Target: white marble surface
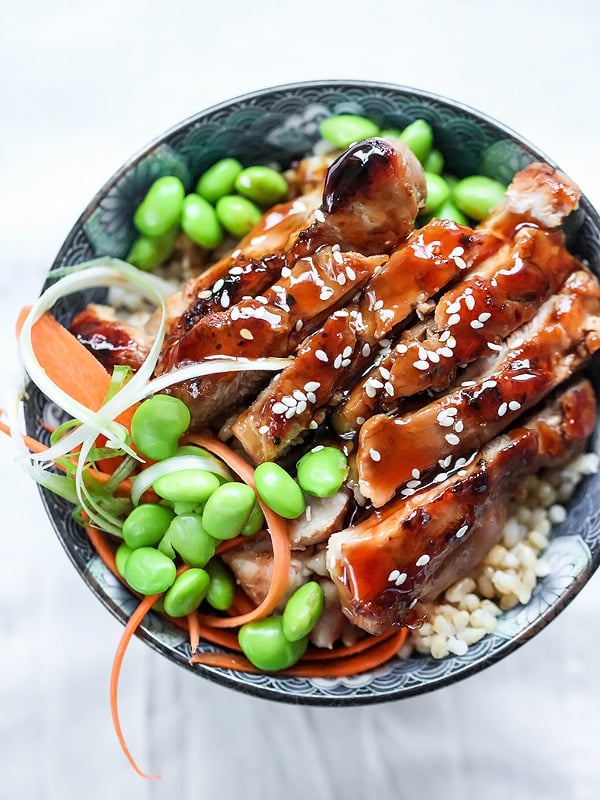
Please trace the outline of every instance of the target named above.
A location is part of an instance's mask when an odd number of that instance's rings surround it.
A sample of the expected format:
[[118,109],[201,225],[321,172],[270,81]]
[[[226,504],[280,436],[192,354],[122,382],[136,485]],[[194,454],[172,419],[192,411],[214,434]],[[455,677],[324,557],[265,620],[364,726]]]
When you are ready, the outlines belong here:
[[[0,797],[23,800],[220,796],[224,800],[391,797],[582,800],[599,797],[600,690],[598,686],[600,579],[593,580],[567,611],[538,638],[500,664],[467,681],[427,696],[375,707],[337,710],[290,707],[250,698],[213,685],[175,667],[136,641],[127,656],[122,691],[123,721],[131,747],[143,766],[163,773],[162,783],[143,783],[128,769],[112,732],[108,703],[108,672],[121,627],[91,595],[65,557],[44,516],[36,489],[16,467],[5,441],[0,442],[0,484],[2,496],[0,610]],[[322,2],[300,5],[276,1],[219,3],[141,0],[89,2],[23,0],[0,8],[0,122],[1,160],[0,385],[4,394],[17,374],[11,328],[19,308],[37,294],[44,273],[78,213],[100,185],[132,153],[169,125],[223,98],[276,83],[330,77],[376,79],[421,87],[460,99],[500,119],[545,149],[579,182],[592,201],[600,206],[599,6],[590,0],[550,3],[506,0],[502,3],[458,2]]]

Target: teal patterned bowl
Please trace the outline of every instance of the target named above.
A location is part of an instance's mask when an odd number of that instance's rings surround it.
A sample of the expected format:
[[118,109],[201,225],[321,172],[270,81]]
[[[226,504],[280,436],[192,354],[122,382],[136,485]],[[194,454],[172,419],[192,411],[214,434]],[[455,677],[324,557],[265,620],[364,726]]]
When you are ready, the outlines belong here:
[[[431,122],[437,145],[445,154],[448,171],[458,176],[480,173],[507,183],[515,172],[534,160],[552,160],[513,132],[477,112],[458,103],[422,91],[390,85],[352,81],[326,81],[276,87],[234,99],[196,115],[163,134],[125,164],[97,193],[69,233],[51,269],[78,263],[99,255],[125,256],[134,238],[133,212],[153,181],[164,174],[176,174],[189,189],[205,169],[224,156],[234,156],[245,164],[276,161],[283,167],[307,153],[319,139],[318,123],[327,116],[344,112],[367,116],[385,128],[402,128],[419,117]],[[597,568],[600,558],[600,511],[594,500],[600,490],[600,474],[586,479],[570,504],[567,520],[554,529],[547,556],[552,572],[538,583],[530,602],[503,614],[496,632],[470,647],[465,655],[436,660],[425,656],[397,659],[376,672],[343,679],[320,680],[245,674],[189,665],[189,645],[181,632],[156,614],[148,616],[138,636],[174,662],[216,682],[265,698],[320,705],[342,705],[379,702],[426,692],[468,676],[501,659],[539,632],[571,601]],[[103,567],[82,530],[73,522],[68,503],[42,490],[46,510],[66,552],[87,585],[123,624],[138,601]],[[596,272],[600,272],[600,218],[584,197],[571,246]],[[56,409],[40,394],[32,390],[27,401],[28,433],[42,439],[47,435],[42,423],[53,421]],[[92,293],[82,293],[60,303],[56,314],[65,323],[91,299],[99,299]],[[600,374],[596,366],[590,370],[598,388]]]

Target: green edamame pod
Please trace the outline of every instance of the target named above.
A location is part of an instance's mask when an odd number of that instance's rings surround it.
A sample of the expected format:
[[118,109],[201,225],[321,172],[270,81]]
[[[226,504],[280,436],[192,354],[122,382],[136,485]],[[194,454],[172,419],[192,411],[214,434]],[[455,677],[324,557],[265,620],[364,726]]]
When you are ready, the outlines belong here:
[[206,501],[220,485],[220,481],[215,474],[202,469],[185,469],[169,473],[157,479],[153,484],[154,491],[161,497],[171,502],[202,503]]
[[433,143],[433,132],[431,127],[427,121],[423,119],[417,119],[402,131],[399,138],[408,146],[422,164],[429,154]]
[[196,610],[200,605],[205,597],[209,587],[210,579],[206,571],[202,569],[189,569],[179,575],[163,597],[163,605],[165,613],[174,618],[186,616]]
[[451,220],[463,225],[468,225],[468,220],[450,200],[446,200],[435,212],[435,216],[440,219],[444,219]]
[[288,191],[288,185],[282,175],[275,170],[265,166],[251,166],[242,171],[237,177],[234,188],[242,195],[261,206],[270,206],[285,197]]
[[426,192],[426,201],[424,209],[425,213],[434,213],[450,197],[450,188],[444,179],[439,175],[431,173],[425,172]]
[[390,129],[383,129],[379,134],[380,137],[386,139],[400,139],[401,135],[401,131],[398,129],[394,129],[388,128]]
[[218,200],[216,206],[216,213],[220,222],[227,231],[237,238],[241,238],[247,234],[262,218],[262,214],[260,210],[256,205],[246,198],[235,195],[226,195]]
[[196,189],[196,193],[214,205],[219,198],[233,193],[236,179],[243,169],[242,164],[237,160],[233,158],[224,158],[216,163],[203,174],[198,181]]
[[328,497],[336,493],[341,487],[348,474],[348,465],[346,456],[339,448],[320,446],[305,454],[297,463],[297,480],[302,490],[316,497]]
[[123,543],[116,549],[115,555],[115,562],[117,570],[121,576],[124,576],[124,572],[125,566],[130,554],[134,551],[127,544]]
[[181,215],[181,227],[191,240],[203,248],[210,250],[214,249],[222,243],[223,237],[223,231],[214,208],[207,200],[196,194],[188,194],[184,200]]
[[206,596],[206,600],[214,609],[225,611],[232,605],[235,594],[235,581],[231,570],[218,558],[214,558],[206,564],[206,570],[210,577],[210,584]]
[[174,518],[167,532],[166,537],[169,546],[177,552],[187,564],[193,567],[204,567],[214,555],[218,542],[204,530],[201,517],[197,514],[181,514]]
[[324,605],[324,594],[321,585],[315,581],[309,581],[294,592],[287,602],[282,617],[282,629],[285,636],[289,641],[297,641],[308,635],[322,616]]
[[129,263],[141,270],[152,270],[164,263],[172,255],[174,243],[177,235],[177,226],[161,236],[155,237],[151,237],[140,235],[134,242],[126,258]]
[[306,505],[302,491],[294,479],[280,466],[272,462],[264,462],[256,468],[254,476],[257,491],[260,497],[266,505],[281,516],[288,519],[294,519],[298,517],[304,512]]
[[356,115],[343,115],[330,116],[321,122],[319,129],[322,138],[339,148],[345,149],[353,143],[379,135],[379,128],[374,122],[364,117]]
[[205,506],[202,517],[203,526],[210,535],[221,540],[231,539],[240,534],[250,515],[256,501],[256,497],[253,489],[245,484],[236,482],[229,482],[218,487],[208,499]]
[[176,567],[172,560],[158,550],[152,547],[141,547],[132,551],[125,563],[123,576],[132,589],[140,593],[146,595],[160,594],[165,591],[173,584],[176,574]]
[[174,517],[173,513],[168,507],[149,503],[136,506],[123,523],[122,534],[125,542],[132,550],[144,546],[156,545],[164,535]]
[[469,176],[458,182],[453,191],[453,201],[460,211],[477,221],[481,221],[503,200],[506,189],[502,184],[485,176]]
[[306,637],[294,642],[288,641],[283,632],[281,616],[274,616],[248,623],[242,626],[238,634],[238,641],[243,652],[250,662],[259,669],[266,672],[276,671],[289,668],[298,661],[305,652],[308,642]]
[[174,225],[178,223],[182,208],[185,192],[184,186],[180,179],[175,176],[165,176],[158,179],[153,183],[134,214],[134,226],[143,234],[150,237],[161,236],[171,229]]
[[190,413],[186,405],[177,398],[166,395],[156,395],[143,401],[133,414],[131,425],[131,433],[133,442],[138,451],[149,458],[158,461],[173,456],[177,450],[179,439],[189,426],[191,418]]

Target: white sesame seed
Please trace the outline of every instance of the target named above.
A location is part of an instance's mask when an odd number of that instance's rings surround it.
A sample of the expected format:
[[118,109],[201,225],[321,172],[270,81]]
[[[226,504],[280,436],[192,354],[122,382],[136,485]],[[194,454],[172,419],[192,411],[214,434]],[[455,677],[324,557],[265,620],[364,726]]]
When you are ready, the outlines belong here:
[[468,388],[476,386],[476,381],[463,381],[461,384],[462,387]]
[[217,280],[213,286],[213,293],[215,293],[219,292],[221,288],[223,288],[225,282],[223,278]]
[[399,354],[405,354],[408,350],[408,348],[406,344],[400,343],[402,344],[398,344],[396,349]]
[[446,312],[449,316],[450,315],[460,312],[461,308],[460,302],[454,302],[447,305]]
[[487,380],[482,383],[482,389],[493,388],[497,387],[497,381],[492,379],[491,380]]
[[446,472],[441,472],[436,475],[433,480],[434,483],[440,483],[446,480],[448,476]]
[[299,415],[298,416],[302,414],[306,411],[307,405],[306,401],[302,400],[303,401],[299,401],[297,406],[296,407],[296,415]]
[[385,384],[384,388],[387,394],[391,397],[393,397],[395,393],[393,385],[389,380]]
[[454,258],[457,256],[462,256],[465,252],[463,247],[462,246],[458,246],[453,249],[449,255],[450,258]]
[[450,455],[439,461],[438,462],[439,466],[443,468],[443,469],[447,469],[450,465],[452,461],[452,456]]
[[465,297],[465,304],[468,309],[468,310],[473,311],[475,307],[475,300],[473,296],[469,294],[468,293]]
[[408,577],[407,573],[404,572],[399,574],[398,575],[395,580],[395,585],[398,587],[402,585],[407,579]]
[[369,451],[370,456],[373,461],[378,462],[381,460],[381,454],[375,449],[371,448]]
[[424,566],[429,563],[431,557],[427,554],[422,554],[416,562],[416,566],[419,567]]
[[464,428],[464,424],[462,420],[458,420],[454,425],[454,429],[456,433],[460,433],[463,432]]
[[464,524],[456,533],[456,538],[462,538],[464,535],[468,530],[468,525]]
[[204,290],[200,292],[199,292],[197,296],[199,300],[200,299],[203,300],[211,298],[213,293],[211,290]]
[[413,366],[417,369],[421,371],[427,371],[429,368],[429,363],[426,361],[422,360],[418,360],[413,363]]
[[464,259],[459,256],[453,258],[453,260],[457,267],[462,270],[466,268],[467,264],[464,260]]
[[272,409],[273,413],[278,414],[284,414],[287,410],[287,406],[280,402],[277,402],[273,404]]
[[383,366],[379,366],[379,370],[381,377],[385,380],[389,380],[391,376],[391,374],[389,370]]
[[392,343],[390,339],[381,339],[379,342],[379,346],[381,349],[385,349],[391,346]]
[[292,397],[290,396],[285,396],[281,398],[281,402],[286,406],[289,407],[293,407],[295,406],[297,401]]
[[448,358],[452,358],[454,355],[453,350],[448,347],[443,347],[437,350],[437,355],[440,356]]
[[281,277],[285,279],[289,278],[292,274],[292,270],[287,266],[284,266],[281,271]]
[[352,362],[352,360],[348,358],[342,360],[342,365],[341,363],[342,368],[346,368],[350,366]]
[[404,499],[405,498],[409,497],[415,494],[417,490],[410,488],[406,488],[401,491],[401,494]]
[[306,401],[306,394],[297,388],[293,390],[292,394],[294,398],[298,401]]
[[440,342],[444,342],[449,338],[451,334],[450,331],[446,330],[441,334],[439,338]]
[[451,327],[459,323],[461,318],[460,319],[460,315],[455,313],[450,316],[447,321],[447,326]]
[[307,393],[307,402],[311,403],[313,404],[317,402],[317,398],[315,393],[311,391],[310,391],[308,392]]
[[503,402],[500,406],[497,413],[500,418],[504,416],[506,414],[508,407],[506,402]]
[[263,305],[267,305],[269,303],[268,302],[267,298],[261,295],[257,295],[254,299]]
[[373,398],[377,395],[377,391],[375,387],[373,387],[371,383],[367,381],[365,385],[365,392],[368,397],[372,399]]
[[296,322],[295,326],[295,330],[298,332],[303,328],[304,324],[303,320],[301,319],[300,319]]
[[512,377],[512,380],[517,381],[522,381],[531,379],[535,377],[534,375],[530,374],[521,374]]
[[310,504],[306,506],[305,512],[305,516],[306,520],[310,522],[312,518],[312,509]]
[[490,312],[483,312],[479,314],[478,319],[480,322],[484,323],[489,320],[492,316]]
[[324,223],[325,221],[325,216],[321,209],[316,209],[314,213],[315,220],[320,223]]
[[329,287],[323,287],[323,288],[320,293],[319,298],[320,300],[325,301],[326,301],[331,298],[334,294],[334,290]]
[[446,409],[446,411],[447,415],[453,417],[457,415],[458,411],[459,410],[455,407],[450,407]]
[[521,408],[521,404],[519,402],[515,401],[510,401],[508,405],[508,408],[512,411],[516,411],[520,409]]
[[398,577],[400,576],[400,572],[398,569],[394,569],[389,573],[388,577],[388,581],[391,582],[395,582]]
[[315,352],[315,357],[319,360],[327,364],[329,360],[327,354],[321,349],[320,349]]
[[356,279],[356,274],[354,270],[349,266],[347,267],[346,268],[346,272],[347,276],[350,281],[355,281]]
[[487,342],[487,346],[490,350],[499,352],[503,349],[501,345],[491,342]]
[[318,429],[318,423],[314,420],[312,420],[309,425],[309,429],[314,430]]
[[411,602],[408,607],[409,611],[410,610],[414,607],[415,607],[419,599],[420,598],[415,597]]
[[267,434],[269,430],[269,426],[268,425],[264,425],[259,428],[259,434],[263,435]]
[[240,256],[242,251],[238,248],[231,253],[231,257],[234,259],[235,259]]
[[433,351],[428,351],[428,356],[429,360],[433,363],[439,363],[440,359],[440,357],[437,352]]
[[451,349],[455,348],[457,344],[455,337],[451,335],[448,339],[446,343],[447,347]]
[[315,391],[322,385],[319,382],[315,381],[308,381],[303,387],[306,392],[310,392]]
[[427,360],[428,355],[428,351],[424,348],[420,346],[418,349],[418,353],[419,359],[423,360]]
[[437,415],[436,419],[439,425],[443,427],[450,427],[453,425],[453,421],[451,417],[447,414],[446,410],[441,410]]
[[384,305],[384,301],[382,300],[377,300],[373,306],[373,311],[377,311],[382,309]]
[[341,354],[338,354],[335,359],[333,363],[334,370],[335,369],[339,369],[342,365],[342,361],[343,359]]
[[289,420],[290,419],[295,415],[296,411],[295,407],[293,408],[288,408],[285,414],[285,418]]
[[383,382],[379,381],[376,377],[372,377],[368,379],[370,380],[369,381],[374,388],[379,389],[383,388]]
[[367,358],[369,356],[371,352],[371,348],[369,344],[365,343],[362,348],[361,352],[363,357]]
[[416,479],[415,479],[408,481],[406,485],[407,488],[417,488],[421,485],[421,481]]
[[237,306],[233,306],[230,313],[231,315],[231,319],[234,321],[242,317],[239,309]]
[[[343,257],[340,251],[338,250],[333,250],[333,259],[336,263],[341,264],[343,263]],[[345,284],[346,280],[346,277],[342,272],[338,277],[338,281],[339,283],[339,279],[343,277],[344,281]]]
[[249,341],[254,339],[254,337],[250,330],[246,328],[242,328],[240,331],[240,336],[244,339],[249,340]]
[[461,469],[456,473],[458,477],[459,477],[463,478],[467,476],[467,471],[463,469]]
[[476,329],[480,329],[484,327],[484,324],[478,320],[472,320],[470,323],[471,328]]
[[359,416],[356,418],[356,422],[359,426],[360,425],[364,424],[365,420],[365,418],[361,416]]
[[420,478],[421,474],[419,469],[417,468],[413,468],[412,473],[413,478],[418,479]]
[[342,353],[342,358],[347,358],[351,356],[353,352],[353,348],[349,345],[344,348],[344,349]]
[[445,439],[448,443],[449,444],[455,446],[459,444],[460,440],[458,436],[454,434],[450,433],[445,435]]
[[473,289],[470,287],[469,287],[465,289],[464,294],[467,295],[471,294],[473,293]]

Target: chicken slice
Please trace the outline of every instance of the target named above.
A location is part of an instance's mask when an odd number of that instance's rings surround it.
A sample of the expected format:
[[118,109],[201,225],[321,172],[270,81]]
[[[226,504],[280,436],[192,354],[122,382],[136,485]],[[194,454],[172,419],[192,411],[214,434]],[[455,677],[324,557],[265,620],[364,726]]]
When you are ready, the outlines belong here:
[[127,323],[117,317],[115,310],[110,306],[90,304],[71,321],[70,331],[110,372],[115,365],[129,366],[135,371],[139,368],[147,356],[152,344],[152,338],[145,333],[141,327]]
[[[157,370],[158,375],[183,365],[197,362],[211,356],[270,357],[284,356],[293,352],[299,343],[368,281],[374,269],[385,260],[386,256],[368,258],[356,253],[341,253],[330,248],[322,248],[316,254],[301,259],[261,296],[244,300],[235,305],[205,316],[173,346],[162,353]],[[170,390],[189,406],[195,426],[208,425],[215,418],[223,419],[231,409],[256,392],[264,380],[264,374],[247,372],[213,376],[176,385]]]
[[344,524],[351,506],[351,496],[347,489],[342,488],[332,496],[323,498],[307,497],[307,510],[301,517],[288,523],[288,535],[292,549],[303,549],[307,547],[325,542],[333,532],[339,530]]
[[400,399],[431,389],[439,391],[448,387],[454,379],[458,367],[502,349],[500,343],[512,332],[533,318],[540,304],[557,291],[571,273],[582,264],[565,249],[563,233],[546,231],[530,226],[519,229],[512,242],[504,244],[495,254],[473,269],[439,299],[433,316],[405,332],[390,353],[382,359],[355,385],[346,401],[337,411],[335,417],[336,428],[343,431],[356,430],[368,418],[379,411],[395,411]]
[[411,232],[419,209],[424,206],[425,194],[424,173],[419,161],[403,143],[374,138],[353,144],[333,162],[326,175],[322,207],[315,214],[315,223],[300,234],[292,252],[302,255],[315,251],[319,246],[339,244],[342,250],[359,251],[366,255],[389,253]]
[[431,485],[408,499],[397,500],[381,512],[375,512],[365,522],[331,535],[327,550],[327,566],[338,590],[344,612],[354,624],[373,634],[402,626],[416,601],[433,599],[458,579],[469,574],[489,551],[499,536],[506,518],[508,501],[522,476],[550,464],[563,464],[583,449],[586,440],[594,428],[596,407],[594,391],[588,380],[579,380],[521,426],[488,442],[471,463],[438,485]]
[[600,286],[597,279],[585,270],[578,270],[569,277],[560,292],[545,302],[531,322],[511,335],[502,346],[502,352],[465,373],[461,385],[441,398],[396,418],[380,414],[368,419],[360,430],[357,463],[360,491],[379,508],[390,500],[398,488],[411,479],[416,470],[422,475],[437,464],[438,460],[451,459],[473,451],[508,427],[517,417],[537,403],[553,389],[579,369],[600,346]]

